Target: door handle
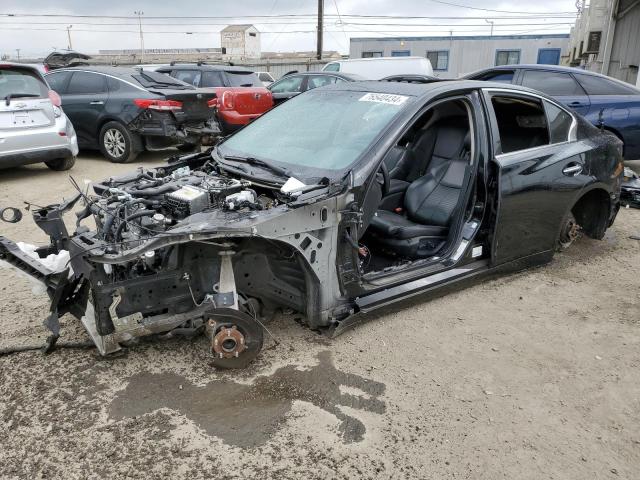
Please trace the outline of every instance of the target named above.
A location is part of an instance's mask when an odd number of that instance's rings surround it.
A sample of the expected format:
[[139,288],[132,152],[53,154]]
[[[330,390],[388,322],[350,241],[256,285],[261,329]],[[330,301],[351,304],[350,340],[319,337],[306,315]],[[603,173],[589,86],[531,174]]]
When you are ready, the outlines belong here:
[[569,104],[569,105],[573,106],[577,106],[582,105],[582,102],[578,101],[574,101]]
[[569,165],[565,167],[562,171],[563,174],[569,176],[574,176],[580,173],[583,169],[582,165],[578,164],[569,164]]
[[104,105],[104,101],[92,101],[88,104],[93,105]]

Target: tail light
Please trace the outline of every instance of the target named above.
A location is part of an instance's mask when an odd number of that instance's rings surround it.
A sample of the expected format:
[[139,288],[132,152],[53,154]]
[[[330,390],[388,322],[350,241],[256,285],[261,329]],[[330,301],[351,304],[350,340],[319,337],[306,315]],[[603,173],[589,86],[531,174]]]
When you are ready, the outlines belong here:
[[179,101],[171,100],[142,99],[135,99],[134,102],[135,105],[143,109],[150,109],[160,111],[179,111],[182,109],[183,103]]
[[207,104],[209,108],[216,108],[218,105],[218,99],[216,98],[214,98],[207,101]]
[[61,98],[58,93],[53,90],[49,90],[48,93],[48,97],[52,104],[56,107],[60,107],[62,103]]
[[222,96],[221,102],[224,109],[229,110],[233,110],[234,106],[234,96],[233,92],[227,91],[225,91]]

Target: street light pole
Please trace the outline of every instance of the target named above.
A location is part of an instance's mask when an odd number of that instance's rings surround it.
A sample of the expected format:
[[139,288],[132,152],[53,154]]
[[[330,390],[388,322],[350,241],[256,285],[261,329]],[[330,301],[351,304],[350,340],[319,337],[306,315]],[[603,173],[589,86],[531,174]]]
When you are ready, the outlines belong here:
[[18,48],[16,49],[17,55],[17,60],[20,60],[20,50],[22,50]]
[[140,42],[141,48],[141,63],[144,63],[144,44],[143,33],[142,29],[141,16],[145,13],[142,11],[135,11],[134,14],[138,15],[139,25]]
[[68,36],[68,49],[71,50],[72,50],[72,42],[70,32],[71,27],[72,29],[72,25],[70,25],[66,27],[67,32]]

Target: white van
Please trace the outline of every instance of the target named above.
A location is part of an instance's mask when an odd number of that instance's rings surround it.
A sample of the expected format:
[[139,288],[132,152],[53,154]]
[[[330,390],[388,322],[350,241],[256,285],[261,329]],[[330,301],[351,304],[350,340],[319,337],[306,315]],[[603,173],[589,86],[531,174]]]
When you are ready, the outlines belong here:
[[414,56],[416,57],[388,57],[364,58],[334,61],[329,63],[323,67],[323,71],[350,73],[357,74],[369,80],[378,80],[392,75],[409,74],[433,76],[433,71],[431,63],[427,58]]

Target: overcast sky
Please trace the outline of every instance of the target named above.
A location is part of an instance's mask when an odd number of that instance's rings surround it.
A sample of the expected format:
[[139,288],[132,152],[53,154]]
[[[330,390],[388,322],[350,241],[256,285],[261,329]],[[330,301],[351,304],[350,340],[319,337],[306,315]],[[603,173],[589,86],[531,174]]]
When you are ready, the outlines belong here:
[[[79,51],[94,53],[101,49],[123,49],[140,48],[137,19],[112,19],[49,17],[10,17],[6,14],[32,14],[133,16],[135,10],[142,11],[145,48],[220,47],[219,31],[228,23],[253,23],[262,32],[262,51],[299,51],[315,49],[315,17],[279,18],[244,18],[250,15],[316,14],[317,0],[178,0],[174,1],[142,0],[56,0],[0,0],[0,54],[16,55],[16,49],[21,49],[21,57],[47,54],[53,48],[67,48],[67,26],[71,25],[72,47]],[[483,17],[488,17],[495,22],[495,34],[568,32],[572,18],[550,18],[548,12],[576,12],[575,0],[447,0],[447,2],[473,7],[477,10],[447,5],[431,0],[325,0],[325,49],[348,53],[349,37],[443,35],[476,35],[489,34],[491,27]],[[501,18],[520,15],[480,9],[546,14],[538,18],[517,19]],[[371,19],[348,17],[348,15],[389,15],[413,17],[409,19]],[[477,17],[466,19],[414,19],[419,16]],[[197,19],[151,19],[155,16],[193,16]],[[202,18],[215,16],[236,17],[226,19]],[[518,26],[499,26],[516,22]],[[363,23],[377,23],[382,25],[363,25]],[[337,12],[344,17],[340,23]]]

